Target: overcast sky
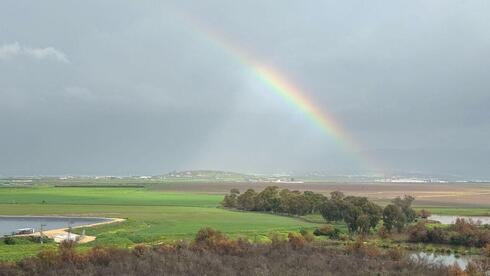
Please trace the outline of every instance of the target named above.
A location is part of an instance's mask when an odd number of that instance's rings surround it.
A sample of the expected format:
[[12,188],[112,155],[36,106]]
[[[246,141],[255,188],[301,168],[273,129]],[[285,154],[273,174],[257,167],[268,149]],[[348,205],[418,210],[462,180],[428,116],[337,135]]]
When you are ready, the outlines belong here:
[[[184,169],[215,169],[245,172],[300,172],[321,171],[334,174],[341,173],[384,172],[460,175],[468,177],[490,177],[490,1],[480,1],[213,1],[6,1],[0,3],[0,175],[56,175],[75,174],[108,175],[155,174]],[[260,62],[278,70],[324,111],[330,113],[360,147],[355,151],[324,132],[299,110],[276,95],[234,56],[210,39],[196,22],[200,22]]]

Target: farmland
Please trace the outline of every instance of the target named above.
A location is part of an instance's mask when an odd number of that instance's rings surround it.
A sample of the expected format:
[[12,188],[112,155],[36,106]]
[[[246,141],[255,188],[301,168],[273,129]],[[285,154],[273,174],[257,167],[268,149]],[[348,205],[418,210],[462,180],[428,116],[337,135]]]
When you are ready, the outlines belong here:
[[[8,188],[0,189],[0,215],[52,215],[118,217],[128,219],[124,222],[87,229],[87,235],[97,235],[97,240],[87,246],[104,245],[112,245],[128,247],[138,243],[157,243],[168,240],[190,239],[200,228],[208,226],[221,230],[233,236],[246,236],[252,239],[261,240],[272,231],[285,232],[298,230],[302,227],[307,228],[312,228],[316,225],[300,219],[259,213],[229,211],[216,208],[223,197],[219,195],[148,191],[144,189],[124,188],[66,188],[45,187],[41,188]],[[0,259],[17,259],[21,257],[36,254],[40,249],[42,245],[18,245],[8,246],[1,244],[0,249]]]
[[[74,181],[67,183],[51,182],[37,183],[28,187],[10,187],[0,188],[0,215],[45,215],[90,216],[124,218],[125,222],[100,226],[86,229],[86,234],[97,236],[96,241],[80,246],[81,250],[98,245],[129,247],[142,243],[149,244],[156,244],[168,241],[185,240],[191,239],[197,231],[203,227],[211,227],[224,232],[233,237],[244,237],[257,242],[266,241],[272,232],[284,234],[288,232],[303,229],[313,229],[324,223],[320,216],[290,217],[257,212],[245,212],[226,210],[218,207],[223,195],[232,188],[239,188],[242,192],[247,188],[261,189],[272,183],[216,182],[195,181],[173,183],[146,181],[136,182],[142,187],[128,187],[136,183],[129,181],[123,182],[119,180],[116,187],[106,187],[94,188],[93,185],[112,185],[112,181],[96,182],[75,181],[76,187],[59,187],[59,185],[73,185]],[[367,196],[382,205],[387,203],[393,197],[405,194],[412,194],[416,196],[415,207],[429,209],[435,214],[474,215],[488,215],[490,211],[489,201],[478,201],[473,199],[488,197],[489,188],[487,184],[470,184],[466,185],[438,184],[429,185],[413,184],[385,184],[373,183],[369,184],[349,183],[273,183],[288,189],[311,190],[326,194],[334,190],[340,190],[347,194]],[[1,243],[0,248],[0,260],[15,260],[36,254],[43,248],[55,247],[52,243],[44,244],[27,244],[5,245]],[[462,195],[474,200],[458,202]],[[338,225],[340,229],[346,225]],[[92,185],[84,188],[83,185]]]

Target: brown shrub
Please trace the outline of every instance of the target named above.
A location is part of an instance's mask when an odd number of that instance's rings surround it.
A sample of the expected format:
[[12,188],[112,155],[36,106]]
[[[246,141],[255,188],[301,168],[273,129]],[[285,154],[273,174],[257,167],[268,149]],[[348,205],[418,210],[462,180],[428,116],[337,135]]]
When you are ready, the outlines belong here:
[[306,242],[310,242],[314,241],[315,237],[312,233],[307,230],[303,229],[300,232],[300,233],[304,238]]
[[291,233],[288,234],[288,241],[292,248],[295,249],[299,249],[304,247],[306,242],[305,238],[300,234],[291,232]]
[[390,237],[391,233],[388,230],[383,224],[382,227],[381,225],[377,231],[377,235],[382,239],[385,239],[389,237]]
[[112,260],[113,256],[108,248],[98,246],[93,248],[87,253],[87,258],[89,262],[98,265],[108,265],[111,260]]
[[465,276],[469,275],[458,266],[456,265],[452,265],[454,266],[450,266],[448,270],[448,275],[451,276]]
[[346,251],[350,254],[363,257],[368,257],[373,258],[381,255],[381,251],[375,245],[369,244],[361,237],[359,237],[355,242],[349,243],[346,247]]
[[387,250],[386,254],[391,260],[396,261],[400,261],[405,255],[405,251],[401,246],[397,246],[393,248],[391,248],[388,250]]
[[485,256],[486,255],[488,257],[490,257],[490,243],[487,243],[483,250]]
[[150,250],[151,249],[147,246],[143,244],[137,244],[133,249],[133,254],[135,254],[135,256],[140,257],[149,252]]

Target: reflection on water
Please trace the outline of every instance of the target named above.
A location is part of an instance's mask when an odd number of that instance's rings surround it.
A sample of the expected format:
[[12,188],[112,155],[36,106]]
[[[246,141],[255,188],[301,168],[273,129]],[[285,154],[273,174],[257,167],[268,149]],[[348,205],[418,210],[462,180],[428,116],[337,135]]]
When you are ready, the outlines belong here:
[[0,216],[0,236],[7,235],[11,234],[18,229],[25,228],[34,228],[35,231],[39,231],[42,224],[44,230],[50,230],[62,228],[74,227],[93,224],[108,221],[111,219],[103,218],[79,217],[46,217],[38,216],[34,217],[20,216],[16,217],[12,216]]
[[443,224],[454,224],[457,218],[463,218],[468,220],[470,219],[475,222],[479,222],[478,221],[482,224],[490,224],[490,216],[458,216],[438,215],[432,215],[427,219],[431,220],[438,221]]
[[457,265],[464,270],[467,266],[471,260],[471,257],[467,256],[456,257],[454,254],[442,255],[431,253],[420,252],[416,253],[410,254],[410,259],[420,261],[430,264],[441,264],[447,266],[453,265]]

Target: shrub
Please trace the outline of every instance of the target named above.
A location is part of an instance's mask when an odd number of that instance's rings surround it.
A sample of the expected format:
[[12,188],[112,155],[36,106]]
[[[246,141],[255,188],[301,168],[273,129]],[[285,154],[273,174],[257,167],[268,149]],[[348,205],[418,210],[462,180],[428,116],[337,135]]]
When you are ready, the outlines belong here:
[[378,230],[377,233],[377,234],[381,239],[385,239],[389,237],[390,236],[390,232],[388,230],[384,225],[381,225]]
[[418,217],[423,218],[421,219],[426,219],[431,216],[431,212],[430,211],[425,209],[421,209],[418,213]]
[[490,243],[487,243],[483,251],[485,256],[486,255],[488,257],[490,257]]
[[3,238],[3,242],[8,245],[12,245],[16,244],[16,242],[15,238],[14,238],[10,236],[7,236]]
[[320,228],[315,229],[313,234],[317,236],[327,236],[332,239],[338,239],[340,234],[341,233],[339,229],[335,228],[332,226],[328,224],[326,225],[325,225]]
[[428,230],[424,222],[420,222],[415,225],[412,226],[407,229],[408,236],[408,240],[411,242],[428,242],[429,240],[428,234]]
[[447,243],[449,240],[449,235],[447,231],[446,232],[443,228],[437,227],[433,227],[435,228],[430,229],[427,234],[428,235],[428,239],[430,242],[437,243]]
[[399,261],[404,257],[405,253],[404,249],[400,246],[395,246],[397,247],[391,248],[386,252],[386,253],[389,258],[394,261]]
[[288,234],[288,241],[290,245],[291,245],[293,249],[298,249],[303,248],[306,242],[305,238],[300,234],[291,232],[291,233]]
[[315,237],[310,231],[303,229],[302,230],[301,228],[300,233],[304,238],[307,242],[311,242],[314,241]]
[[375,246],[377,245],[369,244],[362,238],[360,236],[356,241],[349,243],[346,247],[347,252],[351,254],[360,256],[373,258],[381,255],[381,251]]
[[141,257],[142,256],[150,250],[149,247],[143,244],[138,244],[133,248],[133,252],[137,257]]

